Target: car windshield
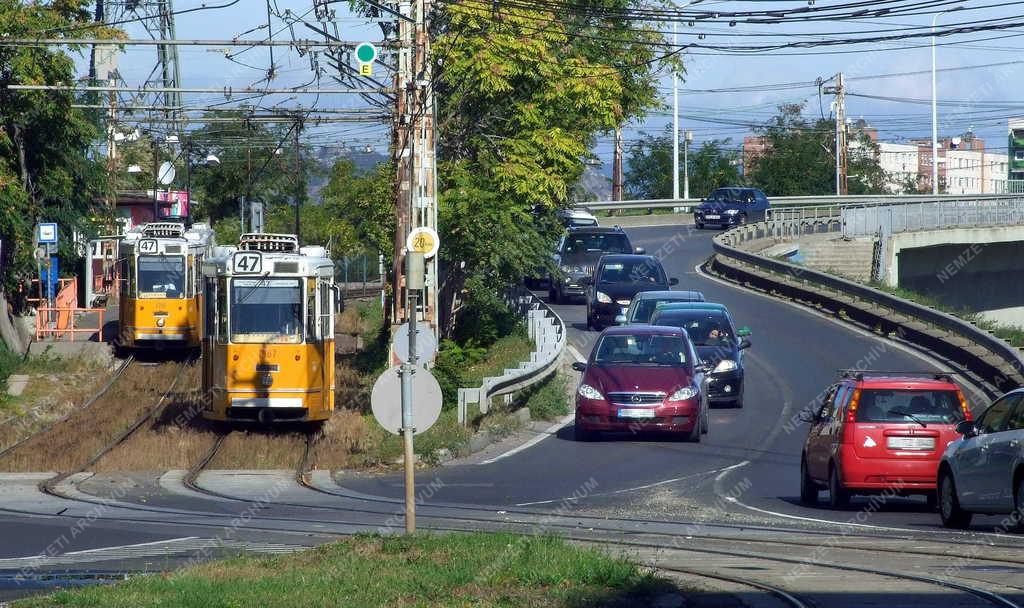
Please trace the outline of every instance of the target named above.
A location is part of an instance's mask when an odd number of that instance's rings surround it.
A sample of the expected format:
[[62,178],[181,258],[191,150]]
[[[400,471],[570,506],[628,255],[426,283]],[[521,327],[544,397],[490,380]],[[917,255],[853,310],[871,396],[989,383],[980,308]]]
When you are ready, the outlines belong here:
[[669,366],[678,367],[687,365],[687,348],[680,335],[644,335],[607,335],[602,338],[596,349],[594,365],[626,365]]
[[637,302],[633,316],[631,321],[637,323],[649,323],[652,316],[659,304],[691,301],[677,298],[650,298],[648,299],[642,299]]
[[232,283],[230,324],[232,342],[241,343],[302,343],[303,313],[302,292],[300,279],[234,279]]
[[581,234],[570,234],[566,238],[562,254],[605,253],[632,253],[627,237],[623,234],[617,233],[585,233]]
[[184,298],[185,280],[185,262],[183,256],[138,256],[138,297],[143,298]]
[[959,422],[963,419],[958,393],[952,390],[910,390],[862,389],[856,412],[856,420],[862,422],[915,423],[911,416],[923,422],[944,423],[951,424]]
[[628,260],[605,263],[602,267],[600,278],[600,283],[639,283],[664,285],[668,283],[660,263],[653,259],[642,259],[640,260]]
[[719,311],[670,311],[657,315],[653,320],[655,324],[680,327],[686,330],[691,340],[695,346],[713,346],[732,345],[733,337],[729,321],[725,314]]

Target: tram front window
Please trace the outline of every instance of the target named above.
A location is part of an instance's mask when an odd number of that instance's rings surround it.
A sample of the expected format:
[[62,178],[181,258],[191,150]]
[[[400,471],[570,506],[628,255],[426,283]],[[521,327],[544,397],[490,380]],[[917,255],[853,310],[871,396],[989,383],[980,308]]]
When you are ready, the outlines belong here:
[[303,338],[303,302],[301,284],[298,279],[234,279],[232,283],[230,329],[232,343],[301,343]]
[[183,256],[139,256],[138,261],[138,290],[140,298],[185,298],[185,261]]

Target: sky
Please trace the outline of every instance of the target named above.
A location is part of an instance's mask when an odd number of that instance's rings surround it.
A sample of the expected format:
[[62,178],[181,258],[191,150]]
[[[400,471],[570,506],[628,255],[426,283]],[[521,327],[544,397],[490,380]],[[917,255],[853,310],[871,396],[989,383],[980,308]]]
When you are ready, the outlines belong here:
[[[847,82],[847,117],[862,118],[879,129],[882,141],[931,137],[931,59],[930,36],[905,40],[810,48],[789,48],[748,54],[693,47],[682,54],[686,72],[680,87],[681,128],[694,131],[694,144],[711,139],[730,139],[736,148],[753,125],[765,123],[781,103],[805,103],[808,117],[830,116],[831,95],[820,95],[816,81],[843,72]],[[856,3],[874,10],[915,4],[907,15],[866,15],[855,19],[792,23],[727,24],[724,20],[684,22],[679,26],[679,43],[711,46],[764,45],[903,33],[928,33],[932,20],[941,10],[954,9],[937,17],[939,29],[972,23],[1022,25],[1009,29],[941,36],[937,50],[940,137],[959,135],[971,127],[990,151],[1006,153],[1007,116],[1024,115],[1024,16],[1024,2],[925,0],[768,0],[754,1],[702,0],[683,9],[694,14],[754,10],[787,12],[811,6],[822,10]],[[315,38],[319,35],[299,23],[290,30],[279,17],[268,17],[265,0],[175,0],[173,9],[184,12],[176,16],[177,38],[266,38],[269,29],[275,39]],[[231,49],[181,47],[182,86],[227,87],[264,86],[271,51],[267,48]],[[309,143],[367,147],[386,153],[389,139],[387,125],[359,123],[312,127],[305,136]],[[300,56],[294,49],[274,48],[275,87],[294,86],[312,82],[311,55]],[[324,93],[320,95],[265,95],[258,100],[264,107],[316,106],[323,108],[349,108],[366,106],[357,95]],[[379,25],[350,13],[346,1],[328,5],[336,12],[333,22],[339,38],[356,41],[381,40]],[[659,84],[666,106],[626,126],[624,136],[627,146],[645,133],[661,132],[671,121],[672,79],[664,74]],[[129,85],[141,85],[153,67],[156,53],[154,47],[132,47],[120,58],[120,71]],[[291,13],[317,25],[312,0],[270,0],[276,14]],[[238,95],[186,95],[187,104],[197,106],[237,102]],[[594,150],[601,162],[611,164],[612,137],[599,140]],[[145,36],[145,31],[136,24],[125,25],[132,38]],[[324,76],[320,87],[344,87]],[[672,24],[661,22],[657,28],[669,32]],[[320,56],[319,65],[334,74]]]

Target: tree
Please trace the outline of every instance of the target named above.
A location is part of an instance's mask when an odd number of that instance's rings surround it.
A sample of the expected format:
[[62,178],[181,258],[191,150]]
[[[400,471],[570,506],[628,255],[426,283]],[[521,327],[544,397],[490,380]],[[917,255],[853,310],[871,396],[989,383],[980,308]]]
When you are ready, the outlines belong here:
[[[766,152],[753,159],[748,175],[749,181],[772,196],[826,195],[835,193],[835,122],[831,119],[808,120],[803,116],[803,104],[779,105],[779,113],[757,131],[766,141]],[[861,131],[854,131],[848,146],[847,172],[849,193],[854,194],[886,193],[888,176],[880,166],[878,146]]]
[[[21,83],[56,84],[74,81],[75,63],[67,53],[50,47],[22,47],[0,46],[0,238],[3,244],[0,259],[0,336],[15,351],[24,346],[12,337],[6,295],[33,272],[32,231],[36,221],[57,221],[60,226],[60,254],[66,266],[78,257],[73,235],[92,236],[96,231],[92,218],[112,215],[97,201],[104,188],[103,166],[90,154],[90,146],[100,132],[83,111],[70,107],[76,99],[70,91],[12,91],[7,86]],[[40,32],[59,32],[92,22],[84,0],[27,3],[16,0],[0,0],[0,30],[6,38],[37,38]],[[107,28],[94,28],[89,34],[108,39],[118,33]],[[80,48],[72,45],[73,53]]]
[[361,251],[384,254],[386,263],[389,267],[393,256],[392,245],[396,224],[393,206],[393,178],[396,170],[392,163],[381,163],[365,175],[357,174],[355,164],[350,159],[344,158],[337,161],[330,171],[328,183],[321,192],[322,206],[328,218],[330,235],[337,238],[339,251],[350,253]]
[[[630,151],[625,179],[632,197],[647,199],[666,199],[672,196],[672,129],[668,126],[662,136],[643,135],[640,142]],[[742,183],[737,154],[729,150],[730,139],[705,141],[695,150],[691,150],[688,155],[690,193],[692,197],[702,198],[718,187]],[[680,181],[684,169],[680,166]]]
[[662,58],[656,44],[662,36],[651,28],[613,16],[635,3],[625,0],[599,0],[580,10],[574,5],[518,5],[514,8],[458,3],[442,4],[434,53],[439,106],[439,218],[442,247],[441,322],[450,336],[469,290],[492,293],[547,264],[559,228],[554,212],[570,205],[572,190],[583,171],[583,161],[598,134],[605,133],[656,104],[656,70]]

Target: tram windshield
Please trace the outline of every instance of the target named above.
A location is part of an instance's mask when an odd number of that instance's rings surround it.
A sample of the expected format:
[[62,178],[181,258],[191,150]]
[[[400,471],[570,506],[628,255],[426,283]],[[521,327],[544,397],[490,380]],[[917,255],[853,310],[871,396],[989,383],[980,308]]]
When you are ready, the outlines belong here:
[[185,269],[185,260],[183,256],[138,256],[138,298],[161,298],[176,299],[185,297],[186,274]]
[[230,330],[232,343],[301,343],[303,338],[303,303],[301,279],[239,279],[232,280]]

